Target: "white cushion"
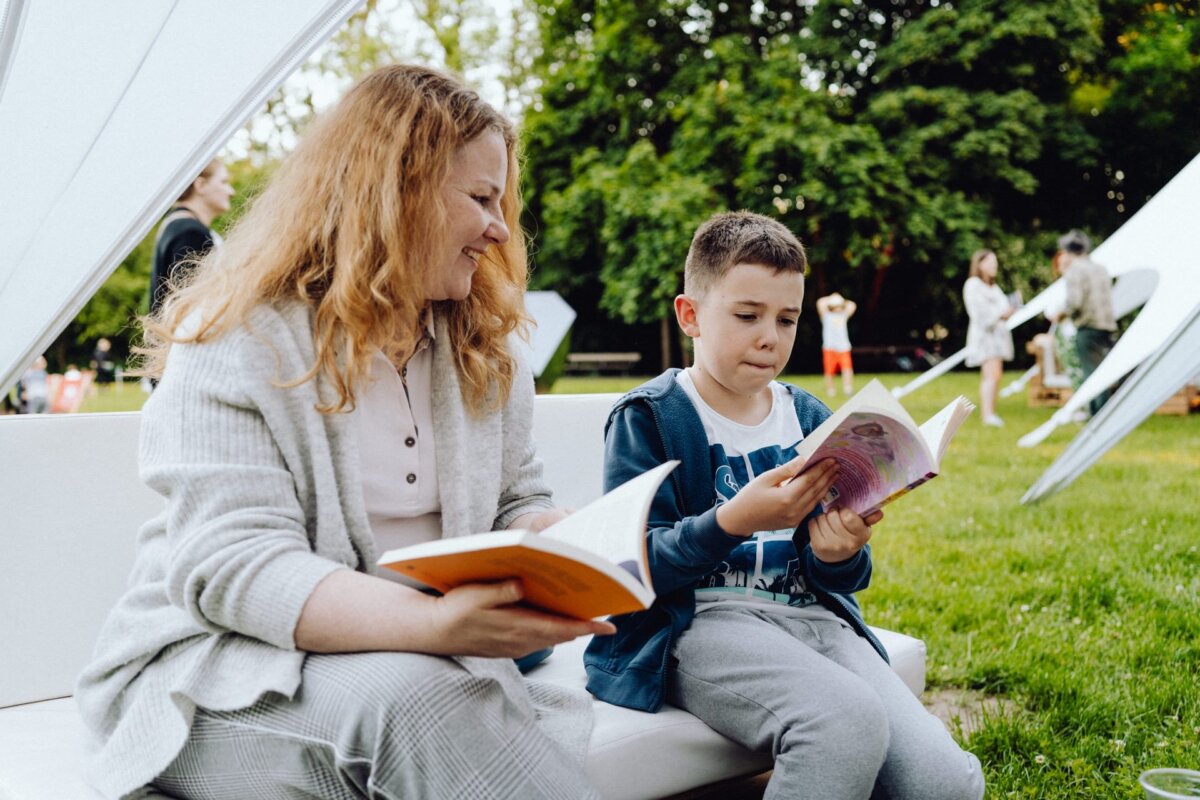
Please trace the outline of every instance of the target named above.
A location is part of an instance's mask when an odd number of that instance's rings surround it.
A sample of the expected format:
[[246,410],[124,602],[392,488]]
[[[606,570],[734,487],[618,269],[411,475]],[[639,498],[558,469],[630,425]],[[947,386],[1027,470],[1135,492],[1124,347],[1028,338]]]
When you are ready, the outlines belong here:
[[[0,800],[96,800],[99,796],[84,784],[81,770],[84,734],[74,703],[67,695],[90,653],[100,622],[123,590],[132,561],[136,530],[161,507],[162,500],[138,480],[136,462],[138,414],[0,417],[0,452],[18,457],[0,460],[0,550],[0,719]],[[595,702],[595,720],[586,771],[608,799],[662,797],[770,767],[770,758],[744,750],[681,710],[669,707],[652,715]],[[559,503],[580,506],[601,493],[602,425],[617,394],[584,396],[538,396],[533,430]],[[875,628],[905,683],[918,695],[924,687],[925,648],[921,640]],[[581,689],[586,681],[581,658],[584,640],[562,646],[530,676]]]

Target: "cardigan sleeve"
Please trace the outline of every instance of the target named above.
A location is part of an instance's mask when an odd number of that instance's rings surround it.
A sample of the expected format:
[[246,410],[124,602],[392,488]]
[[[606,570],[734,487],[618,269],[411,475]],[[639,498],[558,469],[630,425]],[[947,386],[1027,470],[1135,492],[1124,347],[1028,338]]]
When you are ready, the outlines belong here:
[[519,517],[525,514],[549,509],[553,507],[551,490],[544,481],[542,460],[537,456],[532,429],[535,390],[532,372],[523,358],[514,352],[516,368],[508,402],[501,411],[503,435],[501,494],[498,501],[494,530],[503,530]]
[[294,649],[294,631],[304,605],[317,584],[331,572],[347,565],[315,555],[308,535],[306,514],[297,494],[297,478],[286,463],[279,438],[290,433],[269,424],[261,406],[264,399],[288,410],[283,396],[291,391],[274,386],[269,376],[277,374],[277,355],[265,342],[246,335],[231,334],[211,343],[174,345],[165,376],[142,413],[141,477],[167,500],[165,581],[171,603],[185,610],[198,625],[213,633],[234,631],[286,649]]

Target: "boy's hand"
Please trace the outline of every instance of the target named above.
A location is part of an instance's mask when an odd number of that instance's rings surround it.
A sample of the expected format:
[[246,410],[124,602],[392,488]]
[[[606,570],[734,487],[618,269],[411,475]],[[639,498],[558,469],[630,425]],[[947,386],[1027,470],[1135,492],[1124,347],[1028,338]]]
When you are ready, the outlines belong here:
[[876,511],[864,519],[851,510],[842,508],[830,511],[810,521],[808,527],[810,545],[814,555],[821,561],[827,563],[834,563],[846,560],[857,554],[871,537],[873,525],[878,523],[883,517],[883,511]]
[[731,535],[747,537],[757,532],[796,527],[828,491],[838,476],[838,462],[827,458],[811,469],[799,475],[804,464],[794,460],[761,474],[743,488],[729,501],[718,508],[717,521],[722,530]]

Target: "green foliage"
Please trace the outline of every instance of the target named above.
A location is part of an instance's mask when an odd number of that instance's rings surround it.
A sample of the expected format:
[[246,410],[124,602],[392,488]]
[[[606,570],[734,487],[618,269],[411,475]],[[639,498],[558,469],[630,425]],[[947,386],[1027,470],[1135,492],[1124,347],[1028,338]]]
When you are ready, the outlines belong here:
[[[544,52],[534,68],[542,80],[540,97],[526,115],[528,224],[536,234],[537,284],[579,298],[602,297],[601,308],[613,319],[649,322],[669,312],[649,286],[665,297],[673,290],[691,231],[669,235],[664,228],[725,209],[745,208],[778,217],[802,237],[813,263],[811,298],[835,288],[860,300],[857,341],[901,341],[939,324],[958,338],[966,325],[960,294],[970,252],[986,245],[1015,260],[1002,262],[1001,284],[1025,290],[1048,282],[1054,234],[1071,227],[1089,227],[1100,239],[1146,199],[1132,184],[1159,186],[1200,148],[1200,75],[1195,4],[1097,0],[938,3],[933,0],[825,0],[816,4],[641,1],[537,0]],[[645,214],[642,238],[632,211]],[[675,198],[665,214],[657,199]]]

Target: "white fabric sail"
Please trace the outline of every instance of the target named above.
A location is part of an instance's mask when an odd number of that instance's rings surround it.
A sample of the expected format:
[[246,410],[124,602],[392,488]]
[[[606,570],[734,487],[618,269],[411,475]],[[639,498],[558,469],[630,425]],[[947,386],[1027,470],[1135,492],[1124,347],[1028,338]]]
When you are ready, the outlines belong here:
[[363,0],[291,0],[287,2],[212,0],[111,0],[81,3],[0,0],[0,237],[0,391],[13,384],[27,364],[49,345],[201,169],[309,54],[335,32]]
[[[1200,349],[1193,335],[1200,303],[1200,156],[1196,157],[1137,213],[1092,253],[1092,260],[1104,265],[1116,282],[1114,289],[1114,310],[1119,318],[1144,304],[1143,309],[1099,367],[1048,421],[1019,440],[1021,446],[1034,446],[1071,419],[1073,413],[1142,364],[1122,385],[1119,404],[1116,397],[1082,429],[1070,446],[1025,495],[1023,502],[1032,502],[1060,490],[1200,371]],[[1007,322],[1011,330],[1063,301],[1066,285],[1061,279],[1036,296]],[[899,397],[925,385],[963,361],[966,353],[960,351],[894,392]]]
[[[1092,260],[1104,265],[1114,277],[1137,270],[1155,270],[1159,278],[1142,311],[1118,341],[1108,356],[1060,409],[1046,423],[1018,440],[1021,447],[1035,446],[1059,426],[1068,423],[1076,410],[1082,407],[1155,353],[1168,346],[1183,329],[1182,325],[1200,306],[1200,156],[1197,156],[1137,213],[1093,253]],[[1167,396],[1178,390],[1197,372],[1194,368],[1165,378],[1171,384]]]
[[1180,376],[1200,374],[1200,304],[1172,334],[1168,342],[1132,373],[1096,416],[1072,441],[1064,451],[1023,496],[1022,503],[1033,503],[1064,489],[1123,437],[1138,425],[1177,390]]

